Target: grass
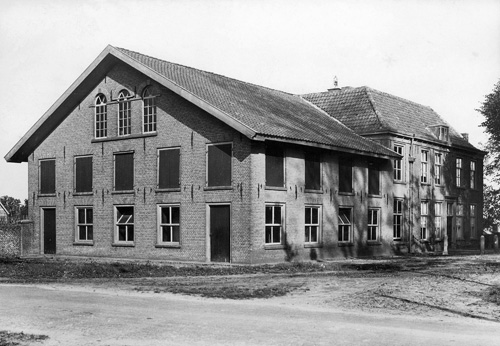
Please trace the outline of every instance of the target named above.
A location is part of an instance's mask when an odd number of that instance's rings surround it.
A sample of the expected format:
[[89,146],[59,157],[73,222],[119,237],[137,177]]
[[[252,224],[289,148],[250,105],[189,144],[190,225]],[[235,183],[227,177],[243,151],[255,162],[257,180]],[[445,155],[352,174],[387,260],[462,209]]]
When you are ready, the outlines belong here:
[[41,342],[49,338],[47,337],[49,336],[43,335],[26,334],[22,332],[16,333],[5,331],[0,331],[0,346],[23,346],[32,345],[33,342]]

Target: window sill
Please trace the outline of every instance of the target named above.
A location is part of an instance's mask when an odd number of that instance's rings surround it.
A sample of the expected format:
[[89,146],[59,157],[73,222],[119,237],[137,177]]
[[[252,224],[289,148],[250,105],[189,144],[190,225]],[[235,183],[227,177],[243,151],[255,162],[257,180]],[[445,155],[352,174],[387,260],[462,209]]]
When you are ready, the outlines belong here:
[[132,242],[119,242],[117,243],[112,243],[112,246],[115,247],[135,247],[135,244]]
[[74,243],[73,241],[73,246],[92,246],[94,245],[94,241],[75,241]]
[[265,186],[265,190],[269,190],[282,191],[287,191],[287,188],[285,187],[277,187],[269,186]]
[[355,245],[351,242],[338,242],[338,246],[341,247],[351,247]]
[[304,248],[321,248],[323,247],[322,243],[305,243],[304,246]]
[[338,194],[340,195],[347,196],[355,196],[355,193],[353,192],[340,192],[340,190]]
[[174,192],[181,192],[181,188],[180,187],[178,188],[161,188],[155,189],[155,193],[159,193]]
[[431,183],[425,182],[421,182],[421,186],[431,186]]
[[382,195],[378,194],[368,194],[368,197],[371,198],[382,198]]
[[40,193],[36,196],[39,197],[56,197],[56,193]]
[[393,183],[395,184],[406,185],[406,182],[404,181],[394,181]]
[[310,189],[305,189],[304,192],[307,193],[313,193],[322,194],[323,192],[322,190]]
[[367,245],[370,246],[380,246],[383,244],[379,241],[367,241]]
[[93,194],[93,192],[75,192],[74,191],[73,196],[92,196]]
[[403,243],[404,241],[400,238],[393,238],[393,242],[396,243]]
[[284,249],[285,247],[285,245],[281,244],[265,244],[264,247],[265,250],[275,250]]
[[204,187],[205,192],[206,191],[219,190],[231,190],[234,188],[231,186],[208,186]]
[[135,190],[125,190],[121,191],[112,191],[111,193],[112,195],[127,194],[134,194],[135,192]]
[[178,243],[167,244],[165,243],[161,243],[159,244],[155,244],[155,248],[173,248],[180,249],[181,247],[182,246]]
[[152,133],[138,134],[132,135],[128,135],[111,137],[99,138],[95,138],[91,140],[91,143],[97,143],[104,142],[121,140],[128,139],[144,138],[157,136],[156,132]]

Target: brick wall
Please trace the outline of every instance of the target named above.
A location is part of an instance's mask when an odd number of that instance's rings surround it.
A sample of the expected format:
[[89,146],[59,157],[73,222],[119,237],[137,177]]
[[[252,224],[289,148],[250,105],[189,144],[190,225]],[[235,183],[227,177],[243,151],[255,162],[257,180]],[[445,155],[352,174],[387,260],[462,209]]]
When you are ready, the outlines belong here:
[[29,254],[33,252],[33,249],[36,245],[33,239],[33,224],[31,223],[16,224],[6,223],[0,223],[0,256],[20,256]]

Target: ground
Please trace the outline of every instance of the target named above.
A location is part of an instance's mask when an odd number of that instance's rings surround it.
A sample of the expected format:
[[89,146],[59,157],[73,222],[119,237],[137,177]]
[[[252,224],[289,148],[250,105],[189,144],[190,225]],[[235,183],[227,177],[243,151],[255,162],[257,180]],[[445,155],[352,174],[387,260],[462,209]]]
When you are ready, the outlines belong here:
[[[329,344],[333,326],[344,326],[342,336],[336,335],[337,344],[352,344],[356,338],[378,344],[438,344],[480,344],[500,337],[500,258],[496,255],[483,256],[423,257],[402,257],[386,259],[359,259],[258,266],[219,266],[196,264],[174,264],[158,262],[73,259],[5,259],[0,262],[0,298],[8,298],[9,304],[0,305],[0,331],[0,345],[60,345],[67,335],[55,326],[72,321],[71,328],[77,327],[70,339],[75,341],[108,305],[111,313],[125,300],[129,306],[123,314],[140,314],[144,306],[153,306],[143,311],[146,315],[162,304],[167,307],[153,313],[158,320],[182,315],[185,321],[176,318],[169,322],[180,330],[174,344],[192,344],[195,336],[203,335],[201,344],[234,344],[229,328],[223,339],[214,339],[213,328],[226,330],[219,325],[212,325],[203,318],[215,307],[227,311],[207,318],[228,319],[224,326],[233,326],[243,338],[242,344]],[[99,331],[100,323],[96,323],[97,333],[103,333],[103,338],[87,340],[89,345],[110,345],[139,344],[137,339],[124,339],[112,333]],[[118,328],[135,328],[140,335],[153,322],[144,317],[143,324],[126,320]],[[168,336],[157,330],[145,345],[160,343]],[[266,325],[278,338],[261,340]],[[51,324],[41,317],[45,314],[62,317]],[[32,306],[40,306],[40,316],[35,318]],[[88,299],[103,300],[100,304],[89,306]],[[24,318],[12,316],[26,309]],[[316,336],[312,339],[305,338],[309,332]],[[279,326],[273,324],[282,319],[284,324]],[[419,329],[418,337],[410,337]],[[11,332],[9,340],[3,336]],[[186,323],[195,324],[189,328]]]

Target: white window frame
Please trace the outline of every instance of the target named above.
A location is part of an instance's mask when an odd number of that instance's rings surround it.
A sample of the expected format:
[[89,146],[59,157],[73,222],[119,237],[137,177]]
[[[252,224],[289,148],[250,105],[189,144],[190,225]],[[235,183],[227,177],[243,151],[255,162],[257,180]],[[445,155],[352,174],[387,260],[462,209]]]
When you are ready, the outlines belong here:
[[[136,235],[135,228],[135,206],[127,204],[125,205],[114,205],[114,226],[115,230],[114,235],[114,243],[120,245],[134,245]],[[118,208],[123,208],[126,207],[131,207],[133,212],[132,216],[133,222],[129,224],[130,217],[124,222],[119,223],[118,216]],[[125,225],[126,229],[126,240],[119,240],[119,229],[120,225]],[[129,238],[129,227],[132,226],[133,238],[131,241]]]
[[470,238],[473,239],[477,239],[477,226],[476,222],[477,212],[477,205],[475,204],[470,204]]
[[[94,137],[97,139],[102,138],[106,138],[108,134],[107,131],[108,130],[107,125],[107,100],[105,96],[101,93],[96,96],[94,103]],[[100,124],[100,126],[97,125]]]
[[476,161],[472,160],[470,162],[470,188],[472,189],[476,189]]
[[427,201],[421,201],[420,206],[420,239],[423,240],[428,240],[429,236],[428,222],[429,214],[429,202]]
[[446,141],[448,141],[448,135],[449,131],[448,127],[444,126],[439,126],[439,134],[438,136],[439,140]]
[[[380,208],[368,208],[368,213],[367,236],[367,241],[370,242],[379,242],[380,240]],[[374,221],[374,215],[376,216]]]
[[439,239],[443,237],[443,201],[436,201],[434,204],[434,213],[435,237]]
[[[340,206],[339,205],[337,217],[338,215],[338,234],[337,238],[338,242],[342,244],[351,243],[353,242],[353,223],[354,225],[353,218],[353,207],[351,206]],[[350,210],[350,218],[349,223],[345,223],[340,217],[340,210],[342,209],[346,209]],[[344,232],[340,232],[342,227],[347,227],[348,233],[347,231],[348,239],[344,239],[343,234],[344,236]],[[342,239],[340,239],[340,235],[342,235]]]
[[[266,203],[265,206],[266,210],[269,207],[273,208],[272,211],[272,218],[271,223],[267,223],[266,216],[267,210],[264,211],[264,221],[265,225],[264,234],[264,241],[265,245],[280,245],[284,244],[285,230],[285,204],[281,203]],[[271,229],[271,240],[269,243],[267,240],[267,227],[274,227],[280,227],[280,237],[279,241],[274,241],[274,233],[272,228]],[[281,216],[280,220],[275,220],[275,215],[274,208],[281,208]]]
[[464,227],[463,223],[464,213],[464,204],[462,203],[458,203],[456,207],[456,229],[457,239],[464,239]]
[[143,133],[157,133],[157,115],[156,96],[152,94],[151,90],[154,88],[148,86],[143,90],[142,97],[142,129]]
[[[404,180],[404,163],[403,158],[397,158],[393,160],[393,177],[394,181],[399,182],[405,181]],[[404,157],[404,145],[396,144],[393,145],[393,150]]]
[[[321,206],[315,205],[305,205],[304,211],[306,214],[309,208],[311,210],[310,223],[306,223],[306,220],[304,220],[304,226],[305,234],[304,243],[307,245],[316,245],[321,243],[322,223],[322,210]],[[314,223],[312,217],[312,209],[316,209],[318,214],[318,218],[317,223]],[[312,237],[312,231],[315,227],[316,231],[316,241],[311,241]],[[307,234],[309,237],[309,241],[307,241]]]
[[[157,207],[157,244],[164,246],[173,246],[177,247],[180,246],[181,238],[181,211],[180,204],[178,203],[176,204],[159,204]],[[162,223],[162,209],[168,208],[170,217],[170,223]],[[179,208],[179,222],[177,223],[172,222],[172,208]],[[167,241],[163,240],[163,227],[170,227],[170,235],[171,241]],[[173,241],[174,237],[173,234],[174,230],[173,229],[174,227],[178,227],[179,233],[178,237],[179,241]]]
[[456,158],[455,163],[456,161],[456,176],[455,183],[456,187],[460,187],[462,186],[461,182],[463,161],[462,158]]
[[[402,240],[403,234],[404,219],[403,208],[404,206],[403,199],[394,199],[393,206],[393,240]],[[399,218],[399,222],[397,222],[398,220]]]
[[442,185],[442,177],[443,157],[443,153],[439,152],[435,152],[434,155],[434,181],[435,185]]
[[[75,243],[89,244],[93,244],[94,240],[94,223],[89,223],[87,219],[87,211],[88,209],[92,210],[92,222],[94,219],[94,210],[93,206],[75,206],[74,211],[75,209]],[[80,239],[80,227],[85,227],[86,239]],[[84,210],[85,219],[83,223],[79,218],[79,210]],[[88,239],[88,227],[92,227],[92,239]]]
[[[121,90],[118,95],[117,102],[118,100],[118,113],[117,122],[118,136],[121,137],[131,135],[132,129],[131,102],[129,101],[130,93],[126,90]],[[122,121],[122,126],[120,125],[120,121]]]
[[429,150],[427,149],[421,149],[421,171],[420,182],[423,184],[428,184],[429,182]]

